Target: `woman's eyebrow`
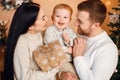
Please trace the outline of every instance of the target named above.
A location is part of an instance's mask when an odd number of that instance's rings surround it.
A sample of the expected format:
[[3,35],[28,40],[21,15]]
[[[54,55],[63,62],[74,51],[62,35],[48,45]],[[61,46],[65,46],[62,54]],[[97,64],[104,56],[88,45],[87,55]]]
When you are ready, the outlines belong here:
[[42,18],[43,18],[47,15],[43,15]]

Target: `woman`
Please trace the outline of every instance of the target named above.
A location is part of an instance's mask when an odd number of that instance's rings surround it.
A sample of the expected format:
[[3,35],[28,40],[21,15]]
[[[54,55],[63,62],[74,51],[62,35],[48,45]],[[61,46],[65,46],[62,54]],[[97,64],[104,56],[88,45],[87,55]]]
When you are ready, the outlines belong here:
[[48,20],[43,10],[40,5],[32,2],[30,3],[25,3],[20,6],[16,11],[13,18],[10,28],[9,35],[8,33],[7,45],[7,49],[5,55],[5,70],[4,68],[5,74],[5,80],[54,80],[55,75],[58,71],[58,68],[56,68],[50,71],[46,72],[41,72],[38,66],[35,62],[33,58],[33,54],[32,53],[38,46],[43,45],[43,40],[41,35],[41,31],[45,30],[46,28],[46,23]]

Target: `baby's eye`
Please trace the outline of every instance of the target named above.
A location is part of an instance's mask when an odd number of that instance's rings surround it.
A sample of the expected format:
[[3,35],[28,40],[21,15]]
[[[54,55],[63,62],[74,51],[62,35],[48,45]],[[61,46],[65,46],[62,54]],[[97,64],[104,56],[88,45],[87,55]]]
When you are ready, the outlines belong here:
[[63,18],[67,18],[69,17],[65,17]]

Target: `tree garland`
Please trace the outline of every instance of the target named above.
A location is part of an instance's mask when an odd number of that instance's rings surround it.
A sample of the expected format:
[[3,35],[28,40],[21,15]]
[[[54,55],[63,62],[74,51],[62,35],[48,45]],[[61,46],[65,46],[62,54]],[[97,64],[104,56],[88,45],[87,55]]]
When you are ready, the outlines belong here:
[[1,3],[2,7],[3,5],[3,10],[6,10],[15,9],[21,5],[22,3],[31,2],[31,0],[2,0]]

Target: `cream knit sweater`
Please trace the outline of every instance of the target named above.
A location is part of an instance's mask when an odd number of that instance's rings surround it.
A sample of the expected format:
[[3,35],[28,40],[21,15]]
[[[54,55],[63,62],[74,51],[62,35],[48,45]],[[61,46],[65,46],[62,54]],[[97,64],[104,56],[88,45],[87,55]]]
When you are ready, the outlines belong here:
[[44,72],[40,71],[39,67],[38,66],[35,62],[33,57],[33,53],[32,53],[39,45],[43,45],[43,42],[41,34],[39,33],[33,35],[33,34],[26,33],[26,34],[20,36],[18,41],[16,47],[14,54],[14,70],[15,80],[54,80],[55,76],[55,75],[58,71],[58,69],[54,69],[50,71],[46,72]]

